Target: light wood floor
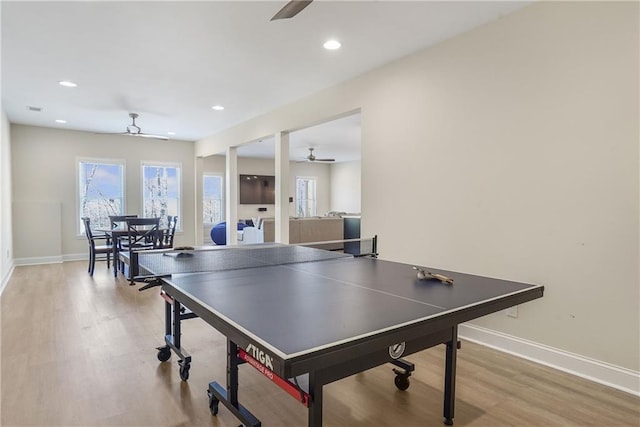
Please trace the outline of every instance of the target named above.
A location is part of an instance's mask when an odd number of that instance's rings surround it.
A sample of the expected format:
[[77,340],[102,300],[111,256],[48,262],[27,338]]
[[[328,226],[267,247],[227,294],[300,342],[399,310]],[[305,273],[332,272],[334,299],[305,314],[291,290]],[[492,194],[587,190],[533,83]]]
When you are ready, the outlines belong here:
[[[117,426],[238,426],[238,421],[221,405],[217,418],[210,415],[206,391],[208,383],[214,379],[225,384],[225,339],[198,318],[184,322],[183,344],[193,356],[189,382],[180,381],[175,355],[166,363],[157,362],[155,348],[163,343],[163,303],[156,289],[140,293],[121,278],[115,280],[103,263],[98,263],[94,278],[87,276],[85,262],[68,262],[63,264],[17,267],[2,296],[1,307],[1,426],[109,425]],[[458,357],[457,395],[455,425],[463,426],[640,426],[640,398],[464,341]],[[441,346],[408,357],[418,366],[406,393],[395,389],[391,366],[382,366],[325,386],[324,421],[328,426],[441,426],[444,354]],[[247,365],[240,370],[240,400],[267,426],[306,426],[306,409]]]

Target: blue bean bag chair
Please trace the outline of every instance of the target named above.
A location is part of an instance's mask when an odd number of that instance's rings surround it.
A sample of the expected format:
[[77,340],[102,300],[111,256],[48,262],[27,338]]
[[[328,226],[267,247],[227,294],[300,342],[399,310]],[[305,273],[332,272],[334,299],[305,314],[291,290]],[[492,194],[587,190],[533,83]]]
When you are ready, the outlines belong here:
[[[210,234],[212,241],[218,245],[226,245],[226,222],[222,222],[215,225],[211,230]],[[243,230],[247,225],[243,223],[237,223],[237,230]]]

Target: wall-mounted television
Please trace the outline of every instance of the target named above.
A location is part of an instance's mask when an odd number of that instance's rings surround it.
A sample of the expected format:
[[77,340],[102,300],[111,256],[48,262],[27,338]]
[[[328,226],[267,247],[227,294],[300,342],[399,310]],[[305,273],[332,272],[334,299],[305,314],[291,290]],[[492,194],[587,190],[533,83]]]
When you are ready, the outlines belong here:
[[239,175],[239,194],[240,204],[275,204],[275,176],[255,175]]

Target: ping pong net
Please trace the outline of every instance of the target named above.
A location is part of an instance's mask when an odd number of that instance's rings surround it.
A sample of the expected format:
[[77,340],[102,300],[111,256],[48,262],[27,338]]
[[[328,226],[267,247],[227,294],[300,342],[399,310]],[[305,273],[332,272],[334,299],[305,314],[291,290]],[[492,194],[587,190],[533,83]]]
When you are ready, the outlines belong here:
[[[345,241],[344,247],[341,251],[323,249],[312,246],[315,244],[295,245],[271,244],[247,245],[203,248],[185,251],[142,251],[137,254],[137,262],[139,274],[134,280],[141,282],[148,282],[150,278],[166,277],[173,274],[196,273],[241,269],[337,259],[347,257],[371,255],[375,256],[376,238],[371,239],[357,239]],[[347,243],[353,243],[359,245],[352,251],[348,251]],[[320,242],[321,247],[328,242]]]

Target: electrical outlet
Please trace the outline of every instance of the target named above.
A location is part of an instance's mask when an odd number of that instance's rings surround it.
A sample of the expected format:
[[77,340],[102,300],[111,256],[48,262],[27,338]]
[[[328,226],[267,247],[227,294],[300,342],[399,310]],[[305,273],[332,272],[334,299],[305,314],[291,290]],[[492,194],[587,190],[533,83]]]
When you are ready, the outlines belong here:
[[508,317],[517,318],[518,318],[518,305],[511,307],[506,310],[506,314]]

